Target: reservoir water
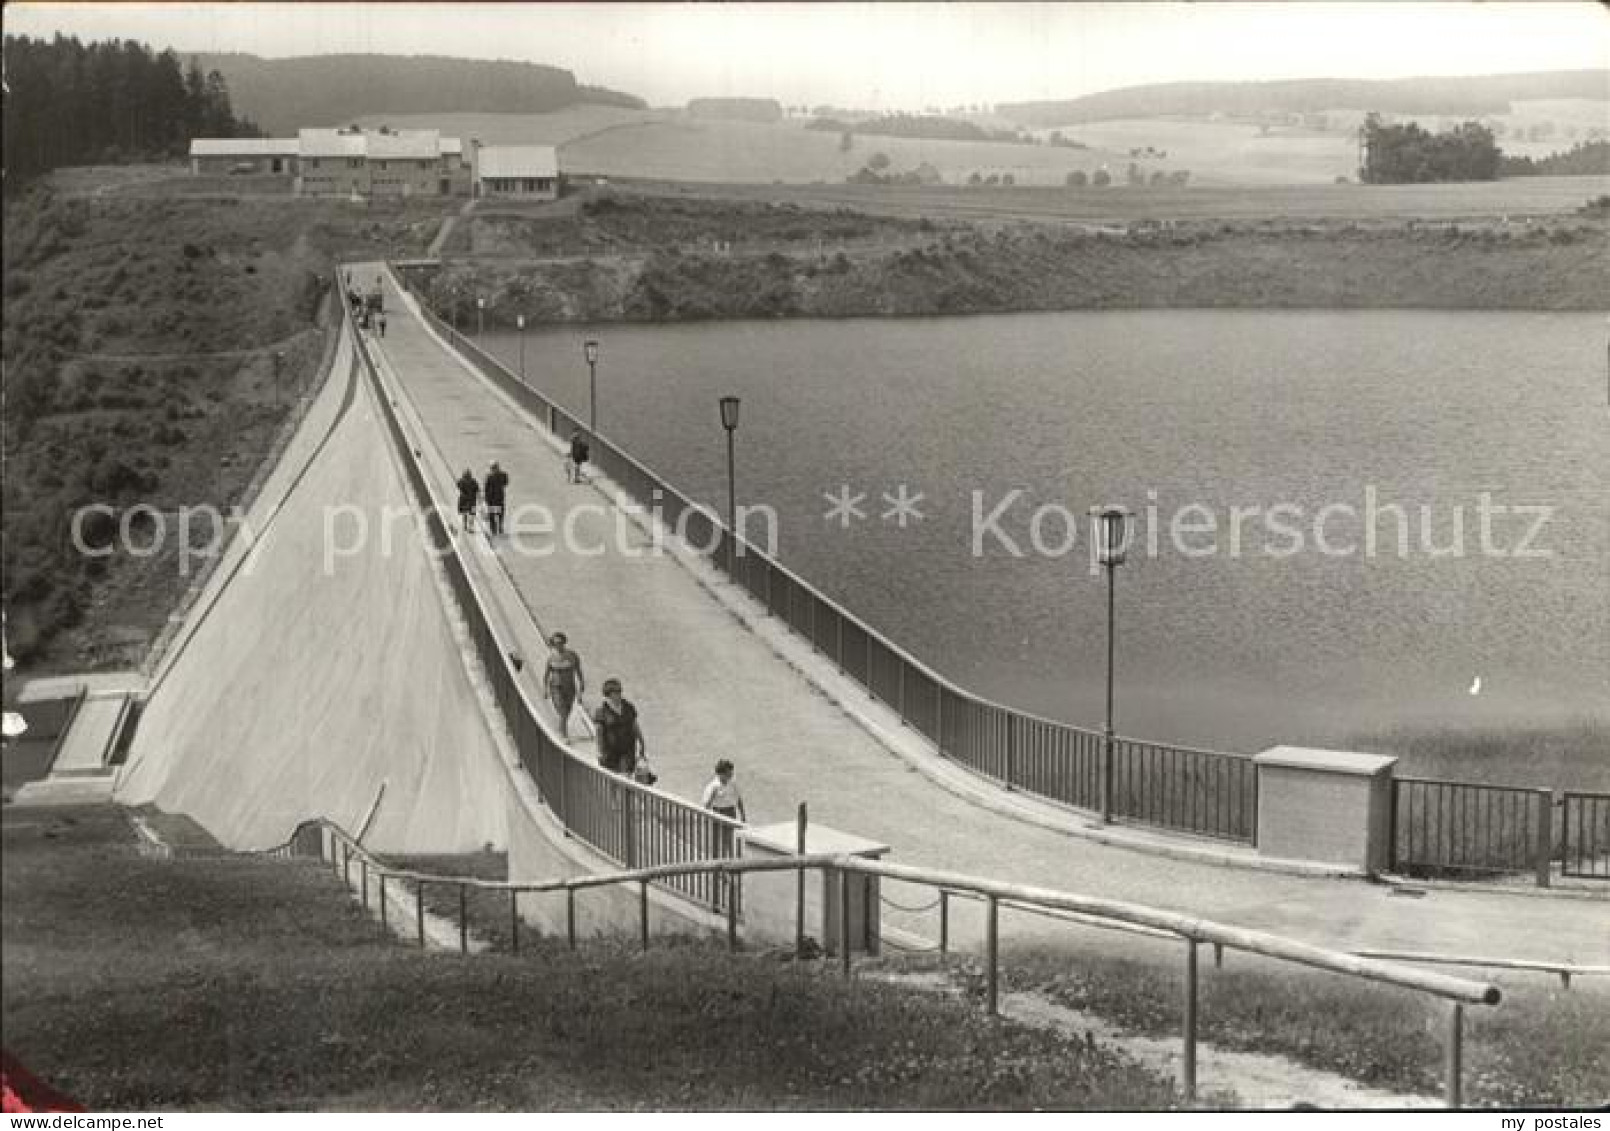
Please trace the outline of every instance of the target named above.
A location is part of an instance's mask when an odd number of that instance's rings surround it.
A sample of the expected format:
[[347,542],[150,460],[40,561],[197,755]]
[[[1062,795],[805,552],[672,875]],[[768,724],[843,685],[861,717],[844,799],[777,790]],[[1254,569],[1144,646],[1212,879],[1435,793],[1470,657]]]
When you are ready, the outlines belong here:
[[[1136,541],[1117,577],[1117,728],[1134,736],[1251,752],[1278,742],[1337,743],[1404,725],[1485,728],[1610,717],[1610,416],[1604,315],[1532,313],[1167,311],[546,328],[524,335],[526,379],[584,417],[589,394],[581,341],[597,337],[600,429],[694,497],[725,507],[725,443],[716,401],[729,392],[743,398],[737,449],[739,503],[774,508],[780,558],[816,586],[962,686],[1017,706],[1099,728],[1105,684],[1106,581],[1090,566],[1088,507],[1119,502],[1137,512]],[[518,371],[520,338],[490,331],[482,344]],[[825,519],[843,489],[858,505]]]

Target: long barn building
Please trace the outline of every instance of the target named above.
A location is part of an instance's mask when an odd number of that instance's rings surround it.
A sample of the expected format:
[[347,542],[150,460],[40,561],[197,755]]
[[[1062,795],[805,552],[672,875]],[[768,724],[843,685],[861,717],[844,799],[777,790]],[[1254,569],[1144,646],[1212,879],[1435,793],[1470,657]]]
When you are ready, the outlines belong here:
[[296,194],[314,196],[375,197],[462,196],[513,196],[529,199],[557,199],[560,181],[556,150],[550,146],[484,146],[472,141],[467,161],[460,139],[441,136],[437,130],[364,129],[354,126],[345,128],[304,128],[296,138],[252,139],[192,139],[190,151],[192,172],[197,175],[269,175],[290,178]]

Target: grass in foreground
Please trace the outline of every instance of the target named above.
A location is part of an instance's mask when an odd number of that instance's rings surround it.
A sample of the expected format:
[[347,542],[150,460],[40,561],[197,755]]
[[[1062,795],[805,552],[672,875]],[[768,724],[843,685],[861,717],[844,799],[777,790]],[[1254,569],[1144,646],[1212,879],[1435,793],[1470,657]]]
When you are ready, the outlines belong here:
[[[1264,968],[1236,970],[1233,954],[1222,971],[1204,965],[1200,984],[1199,1032],[1201,1039],[1224,1048],[1279,1055],[1383,1089],[1440,1095],[1446,1007],[1424,995],[1319,972],[1282,972]],[[1465,1031],[1465,1103],[1473,1108],[1602,1105],[1610,1095],[1610,995],[1590,981],[1568,991],[1539,977],[1514,977],[1502,983],[1506,996],[1500,1006],[1467,1008]],[[1065,1006],[1095,1013],[1133,1031],[1154,1037],[1179,1034],[1183,981],[1178,971],[1131,959],[1083,958],[1073,970],[1066,955],[1028,954],[1014,957],[1006,979],[1015,988],[1038,992]]]
[[33,810],[7,808],[3,868],[3,1016],[7,1045],[32,1070],[93,1108],[281,1108],[488,1109],[1161,1108],[1179,1102],[1172,1086],[1107,1049],[985,1018],[969,1004],[902,988],[813,973],[814,968],[753,957],[737,961],[704,946],[664,945],[645,955],[597,944],[572,954],[546,942],[516,956],[421,953],[389,941],[360,913],[332,875],[316,866],[237,858],[148,861],[136,855],[123,816],[113,809]]

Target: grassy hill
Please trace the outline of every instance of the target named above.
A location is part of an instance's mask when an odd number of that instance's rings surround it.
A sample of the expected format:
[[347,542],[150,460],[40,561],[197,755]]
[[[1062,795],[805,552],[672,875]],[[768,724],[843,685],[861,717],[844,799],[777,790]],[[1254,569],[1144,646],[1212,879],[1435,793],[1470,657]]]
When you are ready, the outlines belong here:
[[1344,108],[1405,115],[1449,115],[1471,117],[1507,112],[1512,102],[1542,99],[1610,99],[1610,70],[1579,70],[1501,75],[1416,78],[1377,80],[1323,78],[1250,82],[1181,82],[1127,87],[1071,99],[999,104],[996,113],[1020,124],[1051,127],[1101,121],[1179,115],[1250,117],[1277,114],[1308,114]]
[[846,983],[831,969],[750,954],[733,960],[717,945],[663,943],[644,955],[623,945],[593,942],[577,953],[552,940],[526,940],[519,955],[422,952],[382,934],[330,872],[314,864],[225,856],[156,861],[138,855],[126,818],[112,807],[55,810],[6,808],[3,856],[3,1018],[7,1049],[34,1073],[93,1109],[392,1110],[1157,1109],[1180,1103],[1172,1085],[1104,1045],[985,1017],[973,1002],[865,980]]

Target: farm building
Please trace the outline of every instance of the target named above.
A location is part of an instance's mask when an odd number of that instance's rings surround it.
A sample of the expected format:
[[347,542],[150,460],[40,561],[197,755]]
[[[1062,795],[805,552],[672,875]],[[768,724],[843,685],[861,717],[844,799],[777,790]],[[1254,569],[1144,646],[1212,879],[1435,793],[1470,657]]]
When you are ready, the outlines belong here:
[[293,175],[299,148],[298,139],[241,138],[237,139],[193,139],[190,149],[192,174],[266,174]]
[[471,149],[472,176],[477,196],[553,200],[559,196],[559,178],[556,148],[549,146],[483,146],[472,140]]
[[376,196],[467,195],[470,190],[470,172],[463,160],[462,145],[457,138],[443,138],[436,130],[363,129],[355,126],[341,129],[309,128],[300,130],[296,139],[194,139],[191,144],[192,173],[268,173],[293,177],[295,192],[305,195]]

